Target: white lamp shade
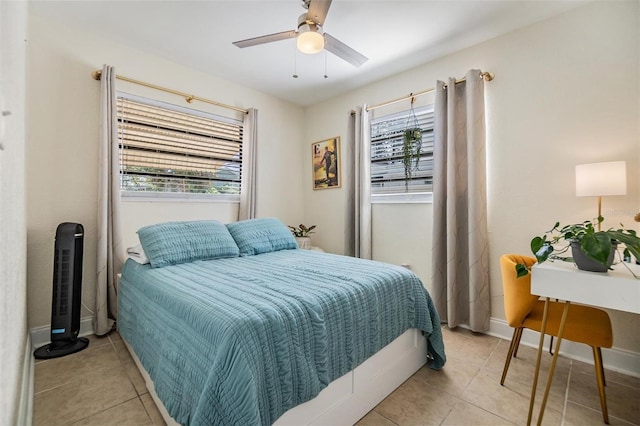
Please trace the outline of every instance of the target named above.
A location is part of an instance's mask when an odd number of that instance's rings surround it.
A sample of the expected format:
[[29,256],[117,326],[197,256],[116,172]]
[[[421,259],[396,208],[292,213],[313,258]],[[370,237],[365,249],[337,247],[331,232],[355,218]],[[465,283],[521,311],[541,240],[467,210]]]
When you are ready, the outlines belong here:
[[603,196],[626,195],[627,188],[626,181],[626,161],[614,161],[612,162],[605,162],[585,164],[575,166],[576,183],[576,196]]
[[299,33],[296,43],[299,50],[304,53],[309,54],[314,54],[320,52],[324,47],[324,39],[323,35],[318,32],[312,31],[305,31]]

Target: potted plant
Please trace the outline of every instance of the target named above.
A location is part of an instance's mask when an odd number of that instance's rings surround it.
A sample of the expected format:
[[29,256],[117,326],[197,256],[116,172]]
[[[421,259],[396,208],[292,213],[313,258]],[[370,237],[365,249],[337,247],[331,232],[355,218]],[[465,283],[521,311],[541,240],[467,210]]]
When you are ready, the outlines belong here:
[[316,225],[311,225],[313,226],[308,227],[302,224],[301,224],[296,227],[288,225],[288,227],[291,231],[295,238],[299,248],[303,249],[307,249],[307,250],[311,248],[311,240],[309,235],[315,232],[312,231],[316,228]]
[[[621,243],[625,245],[624,256],[627,257],[631,254],[638,259],[640,258],[640,239],[637,235],[635,230],[622,228],[602,231],[596,229],[595,225],[601,224],[604,219],[601,215],[596,220],[562,226],[557,221],[552,229],[546,232],[541,236],[536,236],[531,240],[530,247],[539,264],[549,259],[558,259],[576,262],[577,268],[596,272],[606,272],[612,264],[617,245]],[[529,270],[524,264],[516,264],[516,270],[519,277],[528,274]],[[572,257],[562,257],[570,248],[572,252]]]
[[[404,130],[403,135],[403,160],[405,179],[405,192],[408,192],[408,185],[412,175],[412,169],[417,167],[419,162],[422,144],[422,130],[418,127],[412,127]],[[415,159],[415,166],[412,164]]]

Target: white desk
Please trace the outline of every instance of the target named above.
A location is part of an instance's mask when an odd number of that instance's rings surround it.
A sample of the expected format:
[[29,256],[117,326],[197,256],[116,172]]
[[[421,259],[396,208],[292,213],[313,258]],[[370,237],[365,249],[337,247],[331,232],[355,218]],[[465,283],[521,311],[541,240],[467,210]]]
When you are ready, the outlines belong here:
[[[532,269],[531,288],[531,294],[606,308],[635,313],[640,313],[640,280],[634,278],[630,272],[621,264],[614,265],[614,269],[604,273],[597,273],[578,270],[573,263],[560,261],[546,262],[534,265]],[[640,265],[627,264],[636,275],[640,276]]]
[[[634,278],[630,271],[623,264],[614,265],[613,269],[605,273],[589,272],[578,270],[573,263],[559,261],[549,262],[533,265],[531,281],[531,293],[537,295],[545,297],[545,311],[546,313],[550,298],[560,299],[566,302],[545,390],[537,424],[541,424],[550,388],[564,330],[564,326],[570,302],[575,302],[600,307],[635,313],[640,313],[640,280]],[[540,335],[535,374],[533,383],[527,424],[530,424],[535,397],[546,322],[545,314]],[[640,275],[640,265],[626,264],[636,275]]]

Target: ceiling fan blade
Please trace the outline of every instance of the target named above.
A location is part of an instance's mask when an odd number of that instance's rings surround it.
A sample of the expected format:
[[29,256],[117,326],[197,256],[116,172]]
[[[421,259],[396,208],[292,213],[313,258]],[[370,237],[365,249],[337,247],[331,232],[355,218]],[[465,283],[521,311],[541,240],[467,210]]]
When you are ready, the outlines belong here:
[[319,25],[323,26],[330,6],[331,4],[331,0],[311,0],[308,9],[307,18],[312,20]]
[[297,33],[293,30],[288,31],[252,38],[233,42],[233,44],[240,48],[243,48],[261,44],[273,42],[296,37]]
[[324,33],[325,43],[325,49],[346,61],[357,67],[359,67],[369,59],[363,55],[327,33]]

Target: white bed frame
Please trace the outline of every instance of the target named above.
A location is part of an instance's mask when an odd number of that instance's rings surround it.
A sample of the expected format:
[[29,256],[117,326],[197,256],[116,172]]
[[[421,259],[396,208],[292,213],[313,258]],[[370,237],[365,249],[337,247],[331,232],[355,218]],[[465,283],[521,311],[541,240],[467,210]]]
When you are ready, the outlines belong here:
[[[427,359],[427,350],[426,339],[420,330],[410,329],[350,372],[332,382],[315,398],[293,408],[285,413],[276,421],[274,425],[353,425],[413,374],[424,365]],[[131,354],[137,367],[145,379],[146,386],[167,424],[171,426],[179,424],[170,415],[156,394],[153,382],[129,344],[125,341],[125,345]]]

